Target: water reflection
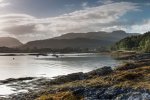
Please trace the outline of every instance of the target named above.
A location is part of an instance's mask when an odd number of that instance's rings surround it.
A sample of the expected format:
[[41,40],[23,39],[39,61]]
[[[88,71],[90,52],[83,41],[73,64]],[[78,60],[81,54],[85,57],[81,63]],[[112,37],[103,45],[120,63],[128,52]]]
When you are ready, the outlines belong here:
[[[6,79],[9,78],[14,78],[25,77],[29,76],[36,77],[42,76],[47,77],[53,77],[59,75],[67,74],[77,72],[86,72],[94,69],[99,68],[103,66],[114,66],[119,63],[108,55],[92,54],[64,54],[58,58],[51,56],[51,54],[48,55],[50,56],[42,56],[38,57],[34,56],[14,56],[16,57],[10,56],[0,56],[0,80]],[[14,60],[12,59],[15,58]]]
[[9,87],[5,85],[0,85],[0,97],[4,97],[2,96],[6,97],[4,96],[9,95],[15,93],[12,89],[12,88]]

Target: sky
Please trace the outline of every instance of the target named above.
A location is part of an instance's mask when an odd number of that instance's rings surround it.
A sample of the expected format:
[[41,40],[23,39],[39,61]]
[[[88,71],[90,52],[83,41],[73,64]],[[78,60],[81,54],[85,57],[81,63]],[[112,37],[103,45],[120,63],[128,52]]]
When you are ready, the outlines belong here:
[[44,39],[50,38],[62,35],[62,34],[74,32],[75,33],[81,32],[83,33],[90,32],[105,31],[110,32],[116,30],[123,30],[130,33],[140,33],[142,34],[148,31],[150,31],[150,0],[0,0],[0,37],[6,36],[18,38],[21,42],[25,43],[29,41]]

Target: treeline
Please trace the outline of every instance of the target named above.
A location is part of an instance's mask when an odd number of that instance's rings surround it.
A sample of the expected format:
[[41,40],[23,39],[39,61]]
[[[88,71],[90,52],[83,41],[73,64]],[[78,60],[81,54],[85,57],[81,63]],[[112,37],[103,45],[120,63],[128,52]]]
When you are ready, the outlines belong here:
[[12,48],[4,47],[0,47],[0,53],[20,53],[22,51],[16,48]]
[[134,50],[144,52],[150,52],[150,32],[148,32],[142,35],[128,37],[121,40],[115,44],[112,48],[112,50]]
[[85,48],[74,48],[66,47],[68,48],[57,49],[45,48],[39,49],[35,47],[33,48],[24,48],[26,49],[15,48],[1,47],[0,48],[0,53],[88,53],[103,52],[109,52],[108,48],[102,47],[97,48],[93,49]]

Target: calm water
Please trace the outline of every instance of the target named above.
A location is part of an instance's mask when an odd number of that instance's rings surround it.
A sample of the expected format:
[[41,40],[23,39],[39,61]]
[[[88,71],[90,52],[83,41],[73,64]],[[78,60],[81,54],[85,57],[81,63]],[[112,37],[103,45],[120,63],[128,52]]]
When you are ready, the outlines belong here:
[[[114,60],[111,56],[107,55],[93,54],[88,54],[82,53],[84,54],[64,54],[59,56],[61,57],[57,58],[52,56],[52,54],[50,54],[47,56],[40,56],[38,57],[34,56],[30,56],[26,54],[25,55],[27,56],[0,56],[0,80],[3,80],[9,78],[29,77],[52,77],[60,75],[63,75],[76,72],[86,72],[105,66],[115,66],[119,64],[119,61]],[[0,85],[0,96],[6,96],[16,92],[13,88],[6,85]],[[1,55],[3,55],[2,53]],[[17,92],[18,94],[18,91]]]
[[[114,66],[118,64],[119,62],[115,60],[108,55],[92,54],[64,54],[60,56],[62,57],[56,58],[51,55],[53,54],[49,54],[49,56],[38,56],[40,57],[32,56],[0,56],[0,80],[3,80],[9,78],[29,77],[42,77],[40,76],[49,77],[53,77],[58,75],[62,75],[77,72],[85,72],[90,71],[94,69],[99,68],[103,66]],[[13,59],[14,57],[14,61]]]

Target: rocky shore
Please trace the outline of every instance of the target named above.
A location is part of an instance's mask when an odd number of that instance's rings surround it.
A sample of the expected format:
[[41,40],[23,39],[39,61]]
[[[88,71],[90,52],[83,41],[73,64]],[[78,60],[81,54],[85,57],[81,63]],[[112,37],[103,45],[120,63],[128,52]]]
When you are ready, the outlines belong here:
[[150,100],[150,58],[149,54],[140,54],[138,55],[136,54],[129,57],[130,56],[122,58],[125,60],[133,60],[133,62],[129,62],[116,67],[113,69],[110,67],[106,66],[102,68],[97,69],[87,73],[84,73],[80,72],[62,76],[58,76],[53,79],[43,78],[35,78],[29,77],[25,78],[13,79],[9,79],[2,81],[0,81],[0,84],[6,84],[12,87],[16,88],[16,90],[20,90],[24,89],[28,91],[29,92],[13,94],[7,97],[1,97],[0,100],[128,100]]

